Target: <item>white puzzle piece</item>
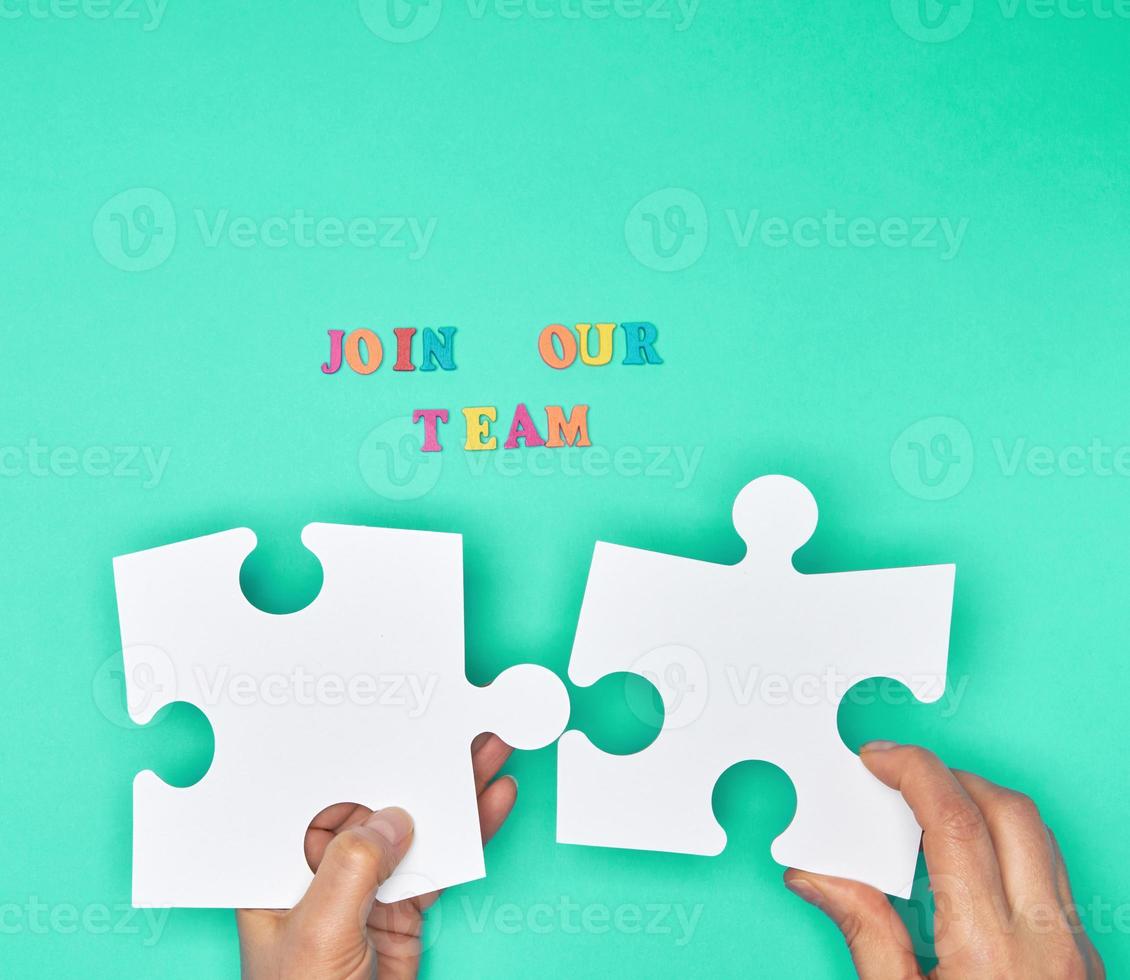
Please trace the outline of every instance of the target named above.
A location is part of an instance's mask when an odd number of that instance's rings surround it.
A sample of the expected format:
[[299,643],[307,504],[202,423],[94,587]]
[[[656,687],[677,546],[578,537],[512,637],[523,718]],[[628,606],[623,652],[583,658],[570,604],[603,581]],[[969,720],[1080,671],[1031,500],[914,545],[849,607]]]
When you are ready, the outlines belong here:
[[518,749],[533,749],[552,743],[567,723],[569,705],[563,683],[549,671],[534,665],[513,666],[483,689],[468,682],[465,675],[461,536],[452,534],[311,523],[302,533],[303,543],[320,559],[325,579],[320,594],[308,607],[288,615],[265,614],[246,601],[239,584],[240,567],[257,542],[251,530],[237,529],[116,558],[114,567],[128,694],[132,720],[145,725],[163,705],[180,700],[195,704],[212,724],[215,744],[213,764],[197,785],[174,789],[149,770],[135,776],[133,901],[136,906],[289,908],[301,897],[311,878],[302,842],[311,817],[331,803],[356,802],[374,808],[398,804],[415,818],[415,839],[403,863],[378,892],[384,902],[479,878],[485,874],[469,745],[475,734],[490,730]]
[[839,703],[849,686],[868,678],[887,677],[904,682],[921,701],[936,701],[944,691],[955,567],[947,565],[809,575],[795,571],[791,556],[814,533],[817,504],[804,485],[784,476],[765,476],[745,486],[734,503],[733,522],[749,549],[739,564],[726,566],[597,542],[568,672],[573,683],[585,687],[614,672],[645,675],[658,689],[665,708],[664,725],[653,743],[637,754],[620,756],[602,753],[580,731],[567,731],[559,741],[558,842],[709,855],[721,853],[727,839],[712,811],[712,789],[723,771],[742,760],[768,760],[792,779],[797,799],[795,818],[771,846],[774,859],[785,866],[864,881],[892,895],[909,896],[922,832],[900,796],[874,778],[840,739],[836,723]]

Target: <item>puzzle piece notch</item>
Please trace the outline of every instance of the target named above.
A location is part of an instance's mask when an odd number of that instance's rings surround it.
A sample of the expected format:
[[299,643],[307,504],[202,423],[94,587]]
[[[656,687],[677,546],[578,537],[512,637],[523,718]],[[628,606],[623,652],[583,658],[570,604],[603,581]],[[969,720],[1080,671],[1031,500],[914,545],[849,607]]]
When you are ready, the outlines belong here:
[[[246,601],[239,587],[239,569],[257,541],[244,527],[114,559],[130,715],[143,725],[164,705],[180,699],[195,704],[212,723],[216,746],[212,766],[198,783],[184,790],[168,786],[152,771],[139,772],[134,782],[134,905],[143,906],[228,907],[289,907],[300,897],[311,877],[301,849],[309,819],[330,802],[357,801],[372,807],[403,805],[416,819],[414,842],[404,861],[377,895],[391,902],[483,876],[484,869],[469,748],[473,736],[488,729],[521,748],[546,746],[565,728],[569,709],[565,688],[551,672],[531,664],[511,667],[484,689],[467,682],[464,663],[461,537],[453,534],[314,524],[303,529],[302,540],[323,563],[323,589],[307,608],[283,616],[262,612]],[[300,673],[330,680],[422,681],[412,690],[428,694],[427,701],[375,703],[358,693],[343,700],[327,687],[311,701],[292,688],[283,702],[268,693],[268,679],[296,679]],[[248,676],[261,685],[253,698],[236,697]],[[155,678],[161,681],[156,690],[139,690]]]
[[752,481],[739,492],[732,509],[732,520],[736,530],[746,543],[747,551],[737,567],[751,571],[766,571],[782,575],[782,565],[793,571],[792,557],[811,537],[817,527],[818,511],[815,499],[807,487],[792,478],[771,474]]
[[[816,523],[815,502],[801,483],[777,475],[753,481],[737,497],[734,520],[750,551],[738,565],[726,566],[597,543],[568,673],[574,683],[585,687],[608,673],[646,670],[670,659],[672,650],[695,705],[677,704],[661,673],[648,677],[659,689],[669,716],[653,744],[631,756],[602,754],[581,732],[568,731],[559,743],[558,841],[711,855],[724,849],[726,837],[710,806],[714,784],[729,766],[748,759],[770,761],[790,776],[798,795],[795,818],[773,844],[772,853],[782,864],[866,881],[894,895],[909,892],[921,832],[900,796],[876,780],[839,738],[836,717],[840,700],[849,687],[868,677],[889,676],[908,684],[926,700],[935,700],[944,689],[954,568],[950,565],[813,575],[797,573],[790,555],[809,538]],[[816,681],[830,667],[844,678],[837,691],[813,699],[798,699],[799,685]],[[764,674],[781,680],[790,696],[771,704],[764,688],[738,683]]]

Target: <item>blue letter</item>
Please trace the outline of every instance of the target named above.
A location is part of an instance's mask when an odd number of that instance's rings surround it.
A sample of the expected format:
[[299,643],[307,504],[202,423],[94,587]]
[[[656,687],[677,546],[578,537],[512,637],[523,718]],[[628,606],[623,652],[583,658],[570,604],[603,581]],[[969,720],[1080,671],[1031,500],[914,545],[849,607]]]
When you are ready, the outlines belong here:
[[653,346],[657,338],[657,328],[651,322],[628,322],[621,325],[625,332],[627,346],[626,355],[622,363],[626,365],[641,365],[647,363],[659,364],[664,363],[656,352]]

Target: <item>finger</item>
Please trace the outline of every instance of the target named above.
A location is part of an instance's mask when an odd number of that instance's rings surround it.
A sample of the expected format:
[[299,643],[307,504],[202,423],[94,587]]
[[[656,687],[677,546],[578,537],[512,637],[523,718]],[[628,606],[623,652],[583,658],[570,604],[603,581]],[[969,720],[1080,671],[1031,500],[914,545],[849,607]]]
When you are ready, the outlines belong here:
[[391,807],[371,814],[366,820],[339,833],[326,848],[312,882],[295,911],[323,922],[329,929],[359,927],[368,916],[377,887],[386,880],[406,853],[411,843],[413,826],[410,816],[402,809]]
[[479,795],[478,808],[482,840],[484,845],[495,835],[507,818],[515,805],[518,785],[514,777],[506,775],[492,783]]
[[1055,834],[1048,827],[1048,834],[1055,860],[1057,893],[1076,943],[1087,960],[1089,969],[1088,977],[1097,978],[1105,976],[1105,969],[1097,949],[1088,935],[1080,917],[1078,907],[1075,902],[1064,858]]
[[[437,890],[404,901],[387,904],[375,902],[367,923],[371,928],[401,935],[419,935],[419,920],[422,913],[432,906],[443,890]],[[491,783],[478,798],[478,808],[481,836],[484,845],[493,837],[509,815],[516,801],[517,783],[513,776],[506,775]]]
[[371,809],[360,804],[348,803],[338,803],[327,807],[314,817],[310,824],[311,828],[331,830],[337,830],[348,821],[355,816],[358,811],[364,811],[364,817],[371,813]]
[[344,830],[363,822],[374,811],[360,804],[341,803],[327,808],[316,816],[308,829],[304,839],[304,851],[308,866],[316,873],[326,849],[335,836]]
[[933,753],[916,746],[899,746],[892,743],[870,743],[861,749],[861,758],[867,768],[885,784],[901,792],[923,831],[923,847],[936,901],[936,920],[939,933],[956,952],[965,949],[971,957],[979,951],[969,946],[976,936],[986,941],[1000,933],[1007,915],[1001,872],[988,829],[982,813],[951,772]]
[[472,763],[474,774],[476,795],[481,794],[488,784],[497,774],[509,757],[513,750],[495,734],[485,733],[474,740],[479,743],[477,747],[472,742]]
[[982,813],[998,859],[1005,896],[1011,908],[1022,912],[1041,904],[1055,909],[1061,907],[1056,886],[1055,856],[1045,824],[1034,802],[1022,794],[995,784],[975,774],[954,770],[955,777]]
[[395,977],[416,978],[423,946],[422,936],[425,923],[418,904],[432,896],[420,896],[388,904],[375,902],[368,918],[369,939],[378,957],[378,975],[382,980],[390,976]]
[[1083,931],[1083,927],[1068,876],[1066,865],[1058,841],[1053,832],[1049,828],[1048,833],[1055,861],[1056,889],[1059,900],[1067,915],[1069,923],[1078,931]]
[[860,980],[905,980],[922,977],[907,930],[885,896],[876,889],[858,882],[789,869],[785,875],[785,884],[796,894],[828,915],[844,935]]

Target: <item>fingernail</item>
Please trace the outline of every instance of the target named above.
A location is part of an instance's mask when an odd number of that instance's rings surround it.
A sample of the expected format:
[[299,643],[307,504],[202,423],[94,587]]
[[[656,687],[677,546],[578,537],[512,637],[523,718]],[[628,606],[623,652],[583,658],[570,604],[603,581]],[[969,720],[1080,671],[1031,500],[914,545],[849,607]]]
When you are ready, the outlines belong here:
[[860,752],[873,751],[884,751],[899,747],[899,743],[893,741],[883,740],[875,740],[864,744],[861,748]]
[[516,793],[519,785],[517,778],[512,775],[506,774],[501,778],[507,779],[513,783]]
[[390,807],[375,812],[366,819],[365,825],[383,838],[391,846],[396,846],[409,836],[413,829],[413,821],[410,815],[404,810],[398,807]]
[[803,900],[808,903],[819,907],[823,901],[820,892],[812,885],[807,881],[803,879],[786,879],[785,882],[786,887]]

